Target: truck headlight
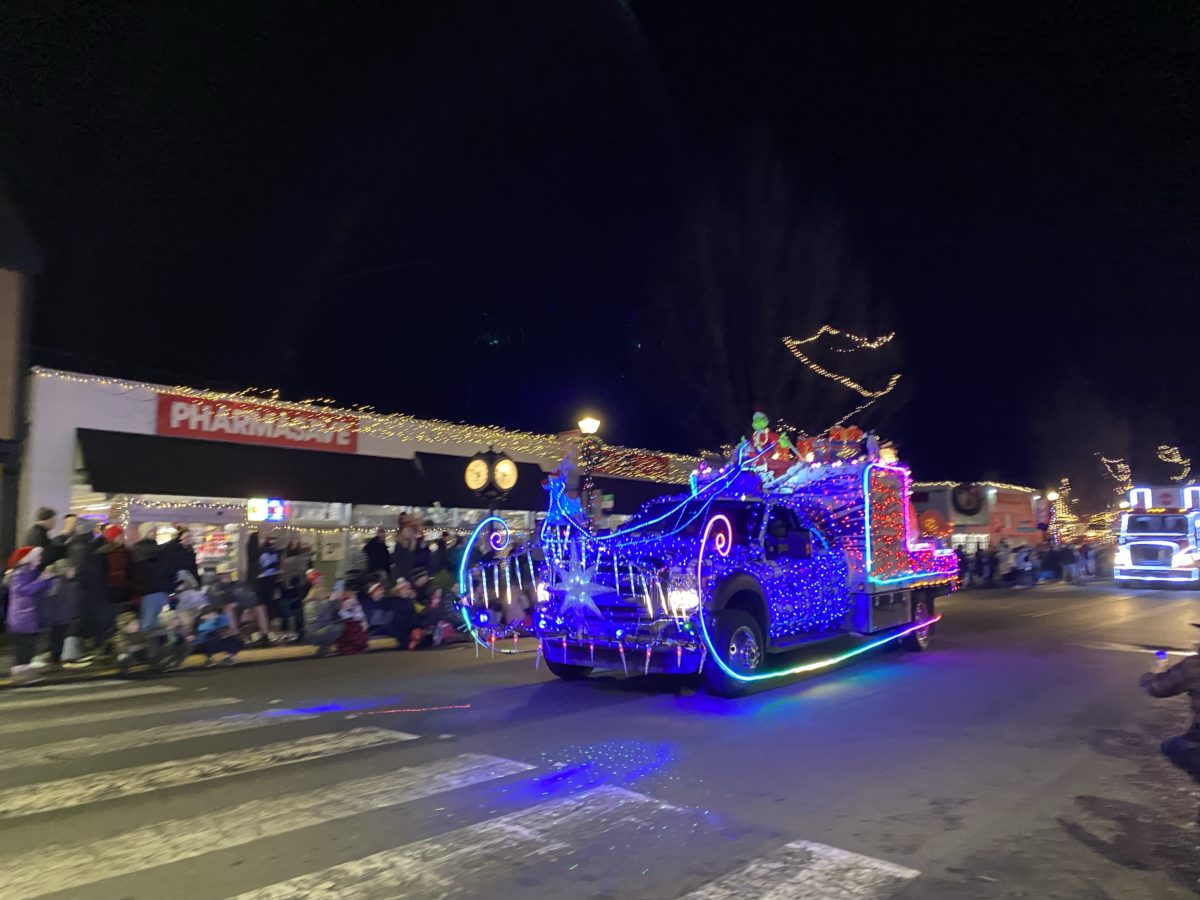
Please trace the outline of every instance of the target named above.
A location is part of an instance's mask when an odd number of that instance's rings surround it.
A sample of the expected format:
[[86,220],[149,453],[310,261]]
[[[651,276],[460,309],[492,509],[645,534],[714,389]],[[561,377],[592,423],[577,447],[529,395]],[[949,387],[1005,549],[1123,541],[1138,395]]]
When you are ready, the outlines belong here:
[[1122,568],[1131,566],[1130,552],[1128,546],[1119,546],[1116,550],[1114,557],[1114,567],[1118,568]]
[[693,589],[673,589],[668,591],[667,598],[668,607],[673,615],[678,616],[690,613],[699,607],[700,602],[698,592]]
[[1189,551],[1181,551],[1174,554],[1172,564],[1172,568],[1185,568],[1193,566],[1196,562],[1195,555]]

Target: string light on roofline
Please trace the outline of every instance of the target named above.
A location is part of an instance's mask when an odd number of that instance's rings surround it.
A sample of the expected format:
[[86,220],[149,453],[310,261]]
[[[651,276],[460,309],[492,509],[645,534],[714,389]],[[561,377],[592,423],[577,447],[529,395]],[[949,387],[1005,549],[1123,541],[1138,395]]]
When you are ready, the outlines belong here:
[[[259,421],[323,433],[343,432],[352,429],[358,433],[384,439],[431,444],[495,445],[511,453],[521,453],[548,460],[559,459],[562,451],[559,435],[530,433],[496,426],[462,424],[395,413],[380,413],[367,406],[339,407],[324,398],[302,402],[281,400],[278,390],[263,391],[249,388],[234,393],[181,386],[167,386],[35,367],[33,371],[37,377],[79,384],[114,388],[123,392],[143,390],[159,394],[170,394],[217,403],[252,403],[269,400],[277,410],[235,410],[239,415],[256,417]],[[656,470],[654,459],[665,459],[670,469],[666,481],[682,481],[700,461],[699,457],[635,448],[611,446],[604,462],[603,475],[662,480],[662,473]],[[285,415],[292,411],[321,417],[297,420]]]

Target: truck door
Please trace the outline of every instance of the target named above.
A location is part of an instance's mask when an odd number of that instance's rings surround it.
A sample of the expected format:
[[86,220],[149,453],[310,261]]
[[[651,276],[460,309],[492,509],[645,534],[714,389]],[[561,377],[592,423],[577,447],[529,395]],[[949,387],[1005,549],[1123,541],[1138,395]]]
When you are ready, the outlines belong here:
[[767,600],[769,637],[777,639],[831,630],[841,625],[846,609],[846,571],[844,555],[840,550],[829,550],[821,537],[803,524],[793,510],[785,506],[772,506],[769,512],[764,535],[764,570],[762,580]]

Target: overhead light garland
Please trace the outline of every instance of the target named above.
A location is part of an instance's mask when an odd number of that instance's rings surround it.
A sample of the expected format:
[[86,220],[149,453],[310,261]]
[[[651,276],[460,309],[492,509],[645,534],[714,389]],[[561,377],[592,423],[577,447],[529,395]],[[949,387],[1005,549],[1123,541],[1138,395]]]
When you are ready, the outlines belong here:
[[826,324],[821,326],[815,333],[805,338],[786,337],[782,339],[787,350],[811,371],[859,394],[865,401],[832,423],[829,428],[838,428],[870,407],[881,398],[891,393],[901,378],[900,372],[892,374],[884,388],[873,392],[846,376],[829,370],[819,365],[800,349],[819,340],[823,336],[827,335],[843,339],[851,346],[834,347],[834,352],[849,353],[861,350],[873,350],[888,344],[894,337],[894,332],[875,338],[869,338],[845,332]]
[[[324,433],[342,432],[352,428],[359,433],[377,438],[427,444],[463,444],[473,446],[495,446],[510,451],[554,461],[562,455],[559,435],[530,433],[493,426],[482,426],[419,418],[399,413],[380,413],[370,406],[340,407],[327,398],[314,398],[301,402],[282,400],[278,391],[248,388],[237,392],[223,392],[180,386],[168,386],[34,367],[35,376],[71,383],[113,388],[125,392],[144,390],[159,394],[165,393],[222,403],[271,402],[278,410],[249,411],[238,408],[238,415],[252,414],[265,423],[293,427],[297,424],[287,413],[294,412],[317,413],[326,418],[303,421],[304,429]],[[666,452],[611,446],[604,465],[604,475],[685,483],[689,472],[701,461],[698,457]],[[664,479],[655,462],[664,459],[668,461],[668,476]]]
[[878,391],[871,391],[848,377],[826,369],[815,362],[798,348],[802,345],[809,342],[812,338],[801,340],[788,337],[783,339],[783,343],[793,355],[813,372],[837,383],[853,391],[866,398],[878,399],[890,393],[901,378],[900,373],[895,373],[890,376],[887,385]]
[[1191,460],[1183,457],[1179,447],[1167,445],[1159,445],[1157,449],[1157,457],[1161,462],[1182,466],[1180,474],[1171,476],[1172,481],[1181,482],[1190,474]]
[[1107,473],[1114,481],[1114,492],[1121,495],[1125,495],[1132,486],[1131,468],[1123,458],[1111,459],[1098,452],[1096,454]]

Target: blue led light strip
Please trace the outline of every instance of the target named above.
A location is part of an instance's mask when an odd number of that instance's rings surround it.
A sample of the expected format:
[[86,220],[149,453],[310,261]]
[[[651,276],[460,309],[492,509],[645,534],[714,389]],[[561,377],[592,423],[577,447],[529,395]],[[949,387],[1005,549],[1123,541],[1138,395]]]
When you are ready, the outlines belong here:
[[[494,551],[501,551],[508,545],[510,538],[510,531],[505,520],[498,516],[489,516],[481,521],[474,530],[466,543],[460,563],[458,583],[461,591],[463,585],[468,584],[468,566],[471,550],[483,529],[494,522],[500,526],[502,534],[493,534],[489,539],[489,544]],[[474,601],[473,593],[468,594],[461,610],[463,621],[476,644],[492,651],[507,654],[523,653],[532,651],[509,648],[499,648],[481,639],[471,615]],[[487,572],[481,572],[486,595]]]
[[[753,683],[815,671],[833,666],[934,624],[942,618],[940,614],[917,623],[913,623],[901,631],[837,655],[773,672],[750,675],[746,675],[735,671],[728,666],[717,651],[707,628],[704,602],[701,596],[701,604],[696,617],[700,624],[700,632],[706,648],[713,660],[726,675],[742,683]],[[706,525],[697,562],[697,580],[698,590],[702,590],[701,571],[705,549],[714,526],[722,522],[724,530],[717,533],[714,539],[714,547],[721,556],[727,556],[732,542],[732,528],[728,518],[722,515],[716,515]]]

